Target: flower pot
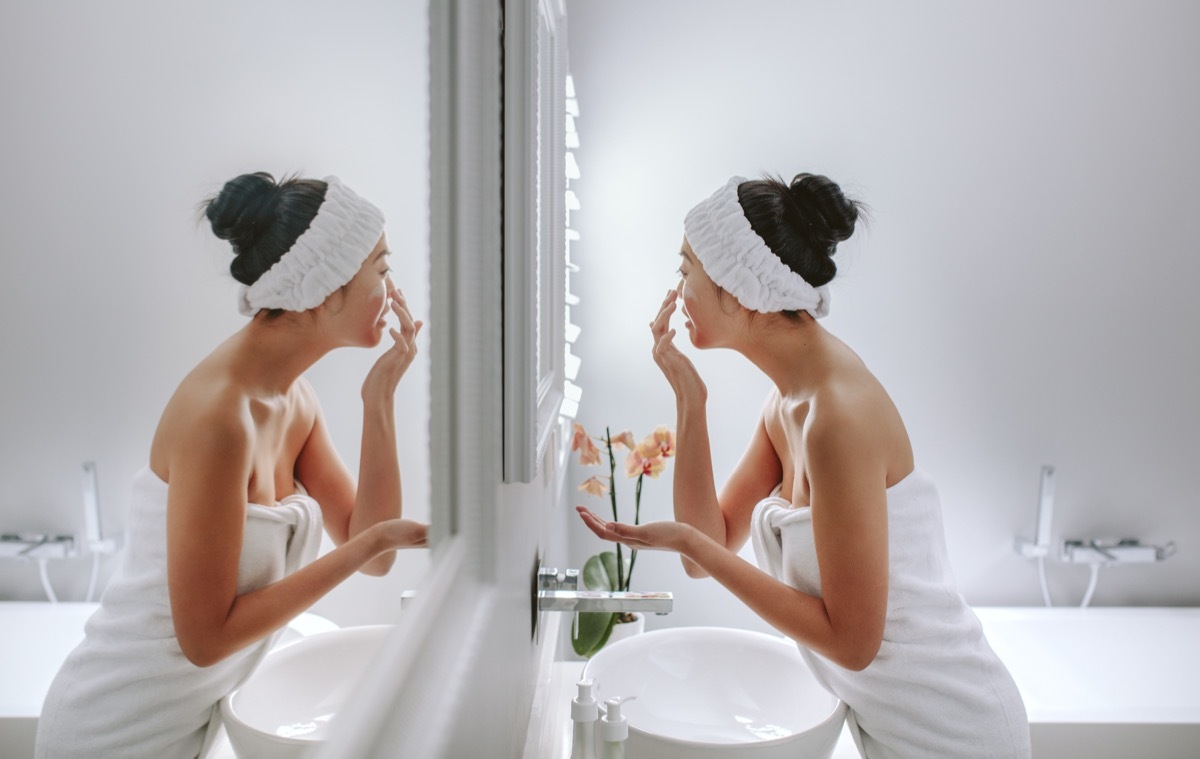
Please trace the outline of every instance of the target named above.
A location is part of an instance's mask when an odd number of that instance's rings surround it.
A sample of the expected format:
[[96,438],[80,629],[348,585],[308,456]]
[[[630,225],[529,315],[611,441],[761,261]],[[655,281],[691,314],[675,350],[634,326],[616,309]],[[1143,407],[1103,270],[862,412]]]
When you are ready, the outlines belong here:
[[614,626],[606,645],[610,645],[616,642],[644,632],[645,618],[643,614],[639,612],[632,612],[634,620],[629,622],[622,622],[618,621]]

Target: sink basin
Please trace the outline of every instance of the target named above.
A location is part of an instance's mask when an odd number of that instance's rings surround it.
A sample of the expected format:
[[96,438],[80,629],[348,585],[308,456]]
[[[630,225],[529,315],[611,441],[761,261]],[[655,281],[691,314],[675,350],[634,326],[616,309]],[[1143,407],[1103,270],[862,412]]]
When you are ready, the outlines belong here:
[[691,627],[653,631],[618,642],[601,650],[584,666],[583,677],[595,680],[598,701],[616,696],[637,698],[621,707],[629,723],[628,754],[643,759],[732,759],[744,756],[759,759],[806,757],[828,759],[837,746],[847,707],[819,684],[792,642],[780,637],[731,628]]
[[241,686],[222,699],[220,706],[225,728],[234,752],[243,759],[287,759],[304,756],[327,738],[331,720],[351,693],[394,625],[374,625],[343,628],[313,634],[272,650]]

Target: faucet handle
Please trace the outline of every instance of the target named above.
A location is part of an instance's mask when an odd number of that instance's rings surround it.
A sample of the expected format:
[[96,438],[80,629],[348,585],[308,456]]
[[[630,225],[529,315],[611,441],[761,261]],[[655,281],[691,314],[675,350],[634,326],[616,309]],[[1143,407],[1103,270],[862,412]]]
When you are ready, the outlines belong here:
[[539,567],[537,575],[538,590],[556,590],[558,587],[558,570],[555,568],[543,567]]
[[557,568],[539,567],[537,577],[539,590],[552,591],[578,591],[580,570],[576,569],[567,569],[561,572]]

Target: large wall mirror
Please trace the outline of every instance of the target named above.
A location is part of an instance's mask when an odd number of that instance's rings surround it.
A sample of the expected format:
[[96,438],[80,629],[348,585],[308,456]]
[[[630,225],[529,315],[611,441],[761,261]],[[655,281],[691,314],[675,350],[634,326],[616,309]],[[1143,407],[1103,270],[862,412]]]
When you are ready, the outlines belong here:
[[[428,321],[428,25],[426,2],[256,3],[136,0],[114,4],[66,0],[52,4],[6,3],[0,10],[0,88],[6,111],[0,130],[0,197],[4,198],[0,245],[10,275],[0,280],[0,388],[0,478],[4,483],[0,531],[85,534],[81,463],[96,461],[104,533],[118,534],[126,527],[131,478],[143,466],[159,415],[180,380],[200,359],[246,322],[236,307],[237,285],[229,273],[230,247],[196,219],[196,204],[237,174],[256,171],[321,177],[333,173],[385,211],[394,277],[417,317]],[[422,352],[397,389],[395,409],[407,516],[429,520],[429,330],[417,341]],[[309,373],[340,455],[353,473],[358,469],[362,407],[360,387],[379,350],[344,349],[327,354]],[[418,587],[429,563],[429,551],[407,551],[387,578],[354,577],[317,604],[316,611],[343,625],[391,621],[399,611],[400,593]],[[92,568],[83,549],[76,558],[52,562],[46,572],[60,601],[84,600]],[[0,600],[44,601],[36,563],[0,562]],[[101,556],[97,595],[116,566],[116,556]]]
[[560,3],[550,0],[519,0],[505,4],[505,41],[503,318],[504,330],[504,478],[506,482],[531,482],[538,474],[558,422],[564,387],[565,253],[565,42],[559,28],[565,23]]

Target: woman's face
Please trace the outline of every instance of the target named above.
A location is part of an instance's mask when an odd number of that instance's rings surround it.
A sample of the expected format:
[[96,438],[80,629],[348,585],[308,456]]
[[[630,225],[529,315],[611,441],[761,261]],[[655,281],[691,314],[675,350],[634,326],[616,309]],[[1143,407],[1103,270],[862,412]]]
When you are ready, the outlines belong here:
[[730,326],[730,314],[724,307],[719,288],[710,280],[685,237],[680,250],[681,261],[679,270],[680,278],[678,289],[681,311],[686,320],[685,325],[692,343],[696,348],[710,348],[724,346],[726,334]]
[[379,344],[387,327],[386,317],[390,310],[390,294],[394,286],[391,282],[386,235],[383,235],[356,274],[344,288],[344,296],[338,310],[338,317],[350,331],[349,340],[351,344],[372,347]]

